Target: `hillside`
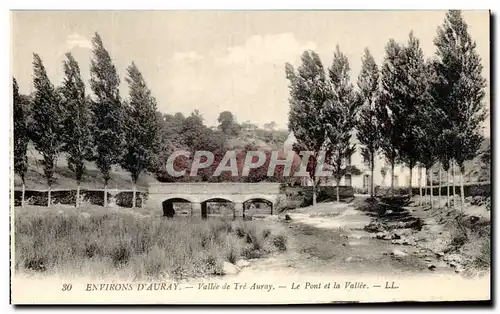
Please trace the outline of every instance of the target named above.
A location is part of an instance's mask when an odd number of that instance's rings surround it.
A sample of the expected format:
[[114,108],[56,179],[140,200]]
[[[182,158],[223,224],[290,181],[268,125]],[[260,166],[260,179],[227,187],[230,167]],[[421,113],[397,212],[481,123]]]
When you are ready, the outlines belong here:
[[465,166],[466,172],[464,180],[466,182],[474,182],[491,181],[491,142],[490,138],[485,138],[481,146],[480,151],[481,153],[476,156],[472,161],[466,162]]
[[[40,162],[41,156],[31,143],[28,148],[28,170],[26,176],[26,189],[47,189],[46,180],[43,173],[43,167]],[[76,187],[76,181],[73,174],[68,168],[65,154],[61,154],[58,158],[54,174],[54,181],[53,188],[55,189]],[[90,188],[95,189],[104,187],[104,182],[101,173],[93,162],[86,162],[86,173],[82,179],[81,185],[82,189]],[[111,179],[108,184],[108,188],[113,189],[132,189],[132,181],[129,174],[120,167],[114,167],[111,173]],[[151,174],[143,173],[139,178],[137,183],[138,189],[147,187],[149,181],[157,181]],[[21,179],[16,173],[14,182],[15,188],[22,185]]]
[[[480,182],[491,181],[491,143],[490,138],[485,138],[482,143],[477,156],[472,160],[465,162],[465,168],[464,183],[476,182]],[[439,170],[438,166],[433,167],[433,180],[434,184],[438,184],[438,180]],[[446,175],[443,171],[442,176],[443,182],[446,182]],[[458,172],[457,166],[454,170]]]

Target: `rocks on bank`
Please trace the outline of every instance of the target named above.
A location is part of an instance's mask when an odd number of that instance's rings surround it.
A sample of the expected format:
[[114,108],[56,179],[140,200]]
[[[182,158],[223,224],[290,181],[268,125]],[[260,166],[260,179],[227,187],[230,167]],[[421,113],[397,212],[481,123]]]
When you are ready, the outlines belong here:
[[222,266],[223,270],[223,275],[237,275],[242,269],[247,267],[251,265],[250,264],[247,260],[241,259],[234,264],[230,263],[231,262],[224,261]]
[[[438,267],[450,266],[458,273],[463,272],[471,260],[456,243],[457,230],[450,226],[459,221],[469,227],[465,229],[475,230],[474,226],[490,223],[485,218],[472,215],[466,215],[451,208],[442,208],[431,211],[426,208],[415,207],[411,208],[403,207],[396,211],[391,210],[379,211],[370,214],[374,219],[363,229],[374,234],[374,238],[391,242],[391,244],[412,246],[418,249],[412,253],[422,258],[427,264],[429,270],[434,270]],[[402,250],[396,249],[389,254],[396,258],[403,258],[408,256],[406,248]],[[481,204],[487,201],[477,197],[467,200],[471,203]]]

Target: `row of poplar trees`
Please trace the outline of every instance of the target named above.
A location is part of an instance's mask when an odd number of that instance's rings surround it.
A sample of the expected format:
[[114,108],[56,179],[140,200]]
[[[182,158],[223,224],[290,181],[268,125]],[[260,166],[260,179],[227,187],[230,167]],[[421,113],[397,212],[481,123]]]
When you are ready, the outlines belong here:
[[[333,168],[333,174],[338,184],[349,168],[348,160],[356,148],[351,141],[354,131],[361,147],[362,154],[370,164],[372,181],[370,195],[374,196],[373,172],[377,154],[381,153],[392,167],[391,190],[394,194],[394,164],[401,163],[407,165],[410,171],[409,193],[412,194],[412,175],[414,167],[424,167],[430,176],[432,205],[432,168],[436,163],[448,173],[453,162],[460,169],[461,203],[464,204],[463,178],[465,161],[473,159],[478,153],[483,138],[481,125],[488,115],[484,104],[486,82],[482,75],[481,60],[476,51],[476,45],[470,36],[460,11],[449,11],[434,40],[436,51],[434,57],[426,60],[418,40],[411,31],[407,42],[402,44],[390,39],[385,48],[385,57],[380,69],[367,48],[362,59],[362,68],[357,80],[357,90],[350,81],[348,60],[338,47],[334,53],[332,66],[326,72],[318,55],[312,51],[305,51],[302,56],[302,63],[296,70],[288,63],[285,72],[290,82],[290,100],[289,127],[294,133],[298,141],[297,148],[316,152],[312,159],[318,158],[321,150],[327,151],[327,161]],[[318,181],[314,177],[315,167],[311,167],[310,174],[315,187]],[[448,206],[450,192],[448,184]]]
[[96,32],[92,40],[93,52],[90,69],[90,84],[92,95],[86,90],[79,66],[71,53],[67,53],[63,63],[64,77],[62,84],[56,87],[50,81],[39,54],[33,54],[33,79],[34,93],[29,97],[20,94],[15,77],[13,81],[14,140],[14,170],[22,178],[22,204],[24,204],[25,178],[28,167],[27,154],[28,144],[30,140],[41,155],[44,173],[48,186],[48,207],[51,203],[51,189],[57,157],[62,152],[66,153],[68,168],[74,173],[77,184],[76,199],[76,206],[79,206],[81,180],[85,172],[85,161],[94,161],[104,178],[104,206],[108,205],[107,194],[107,187],[113,165],[120,165],[131,174],[133,185],[133,207],[136,207],[136,183],[142,171],[154,166],[161,146],[156,100],[151,94],[141,73],[133,61],[128,68],[126,80],[129,88],[129,96],[127,100],[122,100],[119,91],[120,80],[109,53],[105,48],[99,34]]

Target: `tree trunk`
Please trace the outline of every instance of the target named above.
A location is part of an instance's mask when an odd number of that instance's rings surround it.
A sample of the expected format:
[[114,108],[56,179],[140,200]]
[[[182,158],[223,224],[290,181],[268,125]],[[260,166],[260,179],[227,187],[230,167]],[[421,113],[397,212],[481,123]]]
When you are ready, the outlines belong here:
[[312,194],[313,200],[312,198],[313,205],[316,205],[316,183],[314,177],[312,181],[313,185],[313,196]]
[[431,166],[429,170],[430,174],[430,204],[432,210],[434,208],[433,199],[433,171]]
[[134,181],[133,186],[133,197],[132,208],[136,208],[136,184]]
[[391,163],[391,196],[394,196],[394,169],[395,165],[394,164],[394,160],[392,160]]
[[78,180],[77,184],[76,197],[76,208],[79,208],[80,196],[80,183]]
[[423,204],[424,206],[428,204],[428,195],[429,197],[428,188],[428,183],[427,185],[428,177],[428,170],[425,166],[423,169],[424,177],[424,185],[423,189],[424,191],[424,195]]
[[47,207],[50,207],[51,205],[51,185],[49,185],[48,188],[48,200]]
[[418,177],[419,183],[419,189],[420,197],[419,206],[422,206],[423,202],[423,198],[422,185],[422,168],[420,167],[418,167],[419,175],[419,179]]
[[21,203],[21,207],[24,207],[25,205],[25,184],[24,179],[22,183],[22,188]]
[[412,197],[412,184],[413,174],[413,170],[414,166],[412,165],[410,165],[409,168],[410,173],[409,180],[409,190],[408,190],[410,198]]
[[451,164],[452,170],[452,195],[453,207],[454,211],[456,209],[455,198],[455,167],[454,162],[453,160]]
[[450,205],[450,189],[449,178],[451,169],[448,169],[447,172],[447,183],[446,181],[447,187],[447,206],[449,209]]
[[464,188],[463,177],[465,170],[463,165],[459,167],[460,171],[460,180],[461,198],[461,211],[464,212],[465,204]]
[[370,192],[371,198],[374,198],[375,191],[374,190],[374,161],[375,163],[374,157],[374,153],[372,150],[371,155],[371,185]]
[[107,191],[107,181],[104,186],[104,207],[107,207],[108,206]]
[[442,176],[441,167],[441,163],[438,163],[439,167],[438,174],[438,184],[439,188],[438,193],[438,208],[441,208],[441,190],[442,186],[441,181]]
[[337,179],[336,182],[337,183],[336,188],[336,196],[337,202],[340,202],[340,198],[339,191],[340,180]]

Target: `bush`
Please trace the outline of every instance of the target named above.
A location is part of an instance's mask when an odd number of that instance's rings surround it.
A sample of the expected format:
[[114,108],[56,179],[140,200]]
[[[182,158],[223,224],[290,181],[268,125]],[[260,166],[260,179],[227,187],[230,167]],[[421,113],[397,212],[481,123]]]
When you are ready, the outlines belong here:
[[[133,199],[133,192],[127,192],[129,191],[125,192],[121,192],[116,195],[116,205],[120,206],[121,207],[131,208],[132,207]],[[136,195],[136,207],[141,207],[145,200],[147,193],[142,192],[137,190]]]
[[477,268],[478,269],[487,269],[490,267],[491,263],[491,241],[490,237],[484,237],[482,241],[480,242],[479,247],[479,254],[477,254],[474,258],[473,263],[473,267]]
[[451,234],[451,240],[450,251],[459,252],[465,256],[465,263],[469,266],[476,269],[486,269],[490,267],[491,259],[491,227],[489,221],[478,219],[473,219],[470,217],[464,215],[460,215],[449,223]]
[[276,206],[276,213],[279,214],[289,210],[293,210],[302,206],[303,201],[302,199],[298,200],[294,200],[284,199],[277,205]]
[[[73,190],[57,190],[51,192],[52,204],[76,205],[76,190],[72,189]],[[25,192],[25,201],[27,205],[47,206],[48,192],[31,190],[27,189]],[[104,204],[104,190],[91,190],[81,189],[80,194],[83,201],[94,205],[103,206]],[[121,192],[116,195],[116,206],[132,208],[132,202],[133,192]],[[141,208],[143,203],[147,200],[147,193],[139,191],[136,192],[136,206]],[[14,206],[21,206],[22,191],[16,190],[14,192]],[[108,191],[108,203],[112,196]]]
[[279,251],[286,251],[287,247],[287,240],[285,236],[283,235],[278,235],[273,238],[273,244],[277,247]]
[[360,188],[354,187],[353,189],[353,193],[358,194],[369,194],[368,188]]
[[[468,183],[464,184],[464,197],[475,196],[482,196],[487,197],[491,196],[491,182],[482,182],[480,183]],[[447,195],[447,186],[443,184],[441,188],[441,195]],[[439,195],[439,186],[436,184],[433,188],[433,195]],[[412,190],[413,195],[420,195],[420,190],[418,186],[413,188],[413,192]],[[455,194],[461,194],[461,190],[460,185],[455,185]],[[430,188],[428,187],[422,190],[423,195],[430,195]],[[450,195],[454,194],[452,191],[452,187],[450,184]]]
[[[375,195],[380,197],[391,196],[391,187],[380,186],[376,186],[375,189]],[[393,192],[394,196],[400,196],[407,195],[408,193],[408,188],[406,187],[395,187]],[[413,188],[413,192],[415,195],[415,191]]]
[[[313,193],[313,186],[282,186],[280,192],[286,196],[286,201],[281,207],[281,211],[288,209],[292,209],[297,207],[304,207],[312,205]],[[337,186],[316,186],[316,198],[317,202],[336,201],[336,196]],[[341,200],[351,199],[354,195],[354,189],[349,186],[339,186],[339,195]]]

